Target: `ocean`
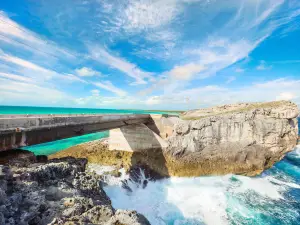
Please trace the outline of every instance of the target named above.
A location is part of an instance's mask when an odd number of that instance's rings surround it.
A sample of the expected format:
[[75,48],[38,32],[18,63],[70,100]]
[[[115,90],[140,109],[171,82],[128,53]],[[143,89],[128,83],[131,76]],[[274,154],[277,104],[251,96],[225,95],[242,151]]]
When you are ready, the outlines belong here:
[[[155,181],[151,181],[141,170],[140,175],[142,182],[134,182],[121,170],[122,174],[121,178],[107,177],[107,184],[104,189],[110,198],[114,207],[121,209],[130,209],[135,210],[145,215],[152,225],[200,225],[204,224],[213,225],[300,225],[300,146],[297,146],[294,150],[286,155],[281,161],[276,163],[273,167],[265,171],[261,175],[254,177],[248,177],[230,174],[223,176],[207,176],[187,178],[174,177]],[[0,107],[0,114],[26,114],[33,113],[37,114],[48,113],[91,113],[91,110],[96,110],[95,113],[111,113],[116,112],[133,113],[141,111],[129,110],[83,109],[49,108],[21,107]],[[100,132],[92,134],[29,147],[25,148],[32,151],[36,154],[50,154],[80,143],[97,139],[108,136],[108,132]],[[121,186],[126,180],[132,191],[131,192]],[[94,170],[100,173],[104,169],[95,165]],[[143,184],[143,180],[147,180],[148,184],[144,189]]]

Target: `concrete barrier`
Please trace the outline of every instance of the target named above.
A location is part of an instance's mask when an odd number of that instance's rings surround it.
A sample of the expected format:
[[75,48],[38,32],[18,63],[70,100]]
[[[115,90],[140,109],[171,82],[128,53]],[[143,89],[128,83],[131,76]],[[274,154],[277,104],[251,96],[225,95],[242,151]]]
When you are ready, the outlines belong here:
[[167,147],[167,142],[164,140],[157,134],[151,130],[144,124],[137,124],[133,125],[125,126],[124,127],[113,129],[109,131],[109,137],[108,142],[109,150],[117,150],[130,151],[134,152],[139,151],[155,149],[159,149]]

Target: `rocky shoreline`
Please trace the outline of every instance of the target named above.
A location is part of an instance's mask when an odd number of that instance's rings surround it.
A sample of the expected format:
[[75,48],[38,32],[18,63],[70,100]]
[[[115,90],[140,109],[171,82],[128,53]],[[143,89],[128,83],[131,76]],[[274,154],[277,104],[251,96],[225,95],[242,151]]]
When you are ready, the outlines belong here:
[[58,159],[54,159],[41,162],[37,160],[29,153],[23,152],[21,157],[10,160],[8,164],[0,166],[0,224],[11,225],[42,225],[46,224],[55,225],[70,225],[74,224],[87,225],[95,224],[100,225],[148,225],[150,224],[144,216],[135,211],[114,209],[111,204],[110,200],[102,188],[101,176],[86,171],[87,159],[77,159],[70,157]]
[[[159,148],[138,149],[122,150],[116,148],[112,149],[107,142],[99,140],[78,145],[49,156],[52,158],[57,158],[69,156],[83,158],[87,158],[89,162],[116,166],[120,168],[123,167],[128,170],[133,166],[145,165],[162,176],[181,176],[185,177],[207,175],[221,175],[230,173],[243,175],[254,176],[269,168],[276,162],[282,159],[286,153],[293,150],[297,143],[298,135],[297,117],[299,113],[297,105],[287,101],[277,101],[279,102],[259,103],[246,103],[220,106],[206,109],[194,110],[183,113],[173,126],[173,131],[165,140],[168,146]],[[156,144],[162,140],[156,141],[159,137],[155,137],[153,143]],[[132,126],[133,133],[137,128]]]
[[[157,179],[172,176],[188,177],[206,175],[219,175],[231,173],[252,176],[260,173],[284,157],[285,153],[293,150],[297,143],[298,135],[297,117],[299,113],[297,106],[290,102],[282,101],[267,103],[226,105],[202,110],[195,110],[182,114],[182,118],[171,121],[164,117],[164,122],[168,126],[157,126],[157,134],[146,125],[129,125],[114,132],[123,142],[111,142],[116,146],[120,146],[120,150],[110,146],[110,139],[93,141],[75,146],[48,156],[35,156],[30,152],[22,150],[17,150],[6,152],[0,152],[0,164],[5,164],[0,167],[0,224],[15,225],[53,224],[64,225],[78,224],[123,225],[146,225],[150,224],[144,216],[134,211],[114,209],[103,188],[105,180],[102,176],[87,170],[87,163],[114,166],[117,170],[110,172],[118,177],[118,169],[123,168],[128,172],[132,180],[138,180],[135,170],[143,167],[150,178]],[[130,187],[124,183],[124,188],[130,191]],[[170,124],[174,125],[170,131]],[[160,147],[160,143],[167,144]]]

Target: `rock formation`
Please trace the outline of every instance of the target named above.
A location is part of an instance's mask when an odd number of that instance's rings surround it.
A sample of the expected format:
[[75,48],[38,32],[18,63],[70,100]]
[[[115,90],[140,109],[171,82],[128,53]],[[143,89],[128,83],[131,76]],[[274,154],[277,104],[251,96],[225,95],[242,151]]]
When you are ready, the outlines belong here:
[[[146,138],[138,132],[134,138],[128,130],[137,131],[137,127],[132,125],[117,131],[123,134],[128,143],[123,146],[124,138],[119,143],[117,139],[105,142],[99,141],[78,145],[49,157],[62,157],[66,156],[87,157],[90,162],[125,167],[128,171],[132,166],[145,165],[155,172],[165,176],[194,176],[231,173],[249,175],[255,175],[270,167],[282,158],[286,152],[293,150],[296,144],[298,135],[297,117],[299,113],[297,106],[289,101],[279,101],[266,103],[248,103],[227,105],[204,109],[188,111],[182,114],[180,119],[173,120],[173,132],[168,131],[168,135],[164,136],[166,144],[157,145],[164,142],[155,135],[148,131],[143,133],[151,134],[152,139]],[[135,143],[152,140],[154,147],[146,149],[142,148],[150,143],[143,144],[140,149],[136,144],[130,145],[131,140]],[[111,149],[110,142],[114,143],[114,149]],[[153,130],[153,125],[147,125]],[[164,128],[158,127],[159,132]],[[126,152],[125,146],[130,147]]]
[[0,224],[15,225],[42,225],[46,224],[55,225],[72,225],[70,224],[90,225],[94,224],[101,225],[148,225],[150,224],[145,217],[134,211],[124,210],[116,210],[112,207],[109,199],[100,184],[100,177],[93,173],[89,173],[85,171],[86,159],[63,158],[61,159],[55,159],[42,163],[32,163],[25,166],[14,161],[8,165],[4,165],[0,166]]
[[278,102],[243,104],[227,105],[205,109],[187,111],[181,115],[182,121],[175,126],[173,134],[168,140],[169,144],[164,154],[168,157],[169,164],[173,173],[180,176],[189,175],[214,174],[224,174],[229,173],[254,175],[273,165],[274,163],[282,158],[286,152],[293,150],[296,144],[298,135],[298,128],[297,117],[299,113],[297,105],[287,101],[278,101]]

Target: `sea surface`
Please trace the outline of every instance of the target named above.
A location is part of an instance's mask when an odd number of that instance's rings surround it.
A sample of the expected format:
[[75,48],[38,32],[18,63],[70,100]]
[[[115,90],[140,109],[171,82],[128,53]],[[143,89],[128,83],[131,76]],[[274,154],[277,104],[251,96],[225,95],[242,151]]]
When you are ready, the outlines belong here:
[[156,114],[177,114],[177,112],[175,111],[169,111],[147,110],[142,110],[120,109],[106,109],[84,108],[75,108],[53,107],[43,107],[21,106],[1,106],[0,104],[0,114],[79,114],[83,113],[88,114],[130,114],[134,113],[137,114],[151,114],[149,113]]
[[[261,175],[254,177],[248,177],[230,174],[223,176],[207,176],[188,178],[184,178],[174,177],[156,181],[152,181],[147,178],[141,169],[139,173],[141,180],[140,182],[135,182],[129,179],[128,175],[121,170],[122,174],[121,178],[107,177],[107,181],[108,185],[104,187],[115,208],[136,210],[146,216],[152,225],[198,225],[202,224],[215,225],[257,225],[300,225],[300,146],[297,146],[294,150],[286,155],[281,161],[277,163],[271,168],[265,171]],[[50,154],[76,144],[108,136],[108,132],[99,132],[99,133],[82,136],[34,146],[26,148],[38,154]],[[33,107],[23,108],[23,107],[12,109],[0,107],[0,114],[8,113],[21,114],[34,113]],[[80,109],[51,108],[43,109],[39,108],[36,114],[47,113],[79,113],[75,111]],[[112,169],[110,168],[97,165],[93,165],[91,168],[99,173]],[[132,191],[123,188],[122,184],[125,180]],[[89,108],[85,110],[81,109],[81,113],[91,113]],[[147,186],[143,187],[144,180],[147,180]],[[126,113],[133,113],[136,111],[126,110]]]
[[[113,207],[121,209],[128,209],[135,210],[145,215],[152,225],[200,225],[204,224],[211,225],[300,225],[300,145],[295,150],[287,154],[284,159],[277,163],[271,168],[265,171],[261,175],[254,177],[249,177],[230,174],[223,176],[207,176],[187,178],[174,177],[156,181],[152,181],[147,178],[142,170],[139,173],[141,178],[140,182],[134,182],[123,172],[121,178],[108,177],[107,180],[108,185],[103,188],[110,198],[112,202]],[[132,191],[122,188],[125,181]],[[104,168],[99,168],[95,167],[95,171],[102,172]],[[144,180],[147,180],[147,185],[144,189]]]

